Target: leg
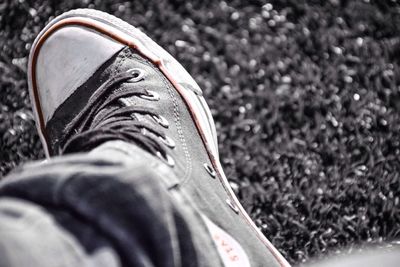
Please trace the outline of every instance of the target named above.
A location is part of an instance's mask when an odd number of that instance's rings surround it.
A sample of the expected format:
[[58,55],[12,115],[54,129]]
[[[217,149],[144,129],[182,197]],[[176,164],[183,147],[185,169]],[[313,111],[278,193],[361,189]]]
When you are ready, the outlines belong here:
[[[176,188],[168,190],[168,186],[174,183],[175,177],[164,164],[141,149],[126,143],[115,141],[103,145],[90,153],[54,159],[47,163],[36,163],[28,165],[18,172],[4,180],[0,189],[1,199],[4,209],[0,216],[6,219],[0,228],[5,229],[9,225],[22,220],[11,217],[10,213],[24,213],[24,223],[34,215],[34,222],[22,232],[0,230],[2,247],[6,247],[12,240],[13,244],[2,259],[10,262],[1,266],[27,266],[22,262],[35,262],[35,266],[54,266],[54,261],[60,259],[65,266],[77,265],[116,266],[120,264],[124,266],[220,266],[220,260],[200,214],[190,203],[188,198]],[[24,252],[24,258],[14,248],[19,246]],[[33,237],[27,240],[25,232]]]
[[[11,266],[41,266],[45,267],[58,266],[120,266],[118,257],[112,248],[106,243],[99,249],[95,251],[86,251],[85,247],[77,241],[74,236],[56,222],[54,217],[40,206],[34,203],[17,198],[1,197],[0,200],[0,266],[8,267]],[[79,222],[69,221],[80,228],[83,224],[78,225]],[[89,232],[85,227],[81,230],[89,234],[95,231]],[[101,240],[101,237],[96,237],[96,240]]]

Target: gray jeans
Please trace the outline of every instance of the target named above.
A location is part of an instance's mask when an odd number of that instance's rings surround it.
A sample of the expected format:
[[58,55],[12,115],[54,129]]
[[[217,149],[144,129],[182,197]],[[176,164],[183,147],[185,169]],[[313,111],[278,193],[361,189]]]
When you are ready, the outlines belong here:
[[26,164],[0,182],[0,266],[39,266],[43,267],[66,266],[191,266],[222,266],[222,262],[206,226],[207,219],[196,209],[189,196],[185,195],[177,187],[169,187],[176,178],[169,168],[146,152],[135,146],[119,141],[111,141],[87,154],[79,154],[54,158],[46,162],[38,162]]

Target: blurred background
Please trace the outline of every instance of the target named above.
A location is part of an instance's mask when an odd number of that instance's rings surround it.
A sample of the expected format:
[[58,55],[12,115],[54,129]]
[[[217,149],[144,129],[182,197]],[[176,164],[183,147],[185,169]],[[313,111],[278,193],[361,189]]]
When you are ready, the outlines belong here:
[[44,155],[36,132],[27,89],[26,73],[29,50],[34,39],[46,22],[63,12],[73,8],[86,7],[99,9],[115,15],[140,28],[173,55],[185,66],[202,88],[216,120],[222,163],[233,188],[251,216],[269,239],[291,263],[297,264],[334,253],[346,254],[353,249],[373,244],[385,247],[397,247],[400,243],[400,159],[400,2],[393,0],[309,0],[183,1],[163,0],[129,1],[67,0],[63,1],[15,0],[0,0],[0,178],[16,166],[31,159],[42,159]]

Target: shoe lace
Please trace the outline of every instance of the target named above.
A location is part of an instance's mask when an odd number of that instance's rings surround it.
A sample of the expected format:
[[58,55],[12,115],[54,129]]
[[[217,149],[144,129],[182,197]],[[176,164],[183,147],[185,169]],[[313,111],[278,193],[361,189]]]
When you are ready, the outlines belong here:
[[[85,106],[66,128],[65,144],[62,148],[62,153],[64,154],[90,150],[107,141],[116,140],[121,140],[134,143],[151,153],[161,158],[171,165],[173,165],[173,161],[166,151],[166,147],[174,147],[173,141],[164,133],[163,128],[168,128],[168,122],[152,108],[127,104],[125,98],[135,96],[151,101],[158,100],[156,93],[136,86],[133,90],[131,86],[120,86],[124,84],[136,83],[144,79],[142,70],[136,69],[131,69],[131,70],[117,74],[103,83],[90,98],[88,102]],[[156,123],[151,123],[147,120],[139,119],[138,114],[151,116]]]

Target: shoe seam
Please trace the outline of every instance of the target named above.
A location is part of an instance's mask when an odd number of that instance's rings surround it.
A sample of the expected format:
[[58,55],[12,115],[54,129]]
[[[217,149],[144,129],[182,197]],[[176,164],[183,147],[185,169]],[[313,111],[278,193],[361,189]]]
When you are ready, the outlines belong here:
[[[180,142],[181,142],[183,151],[185,155],[185,160],[187,164],[185,164],[185,171],[183,177],[179,182],[182,184],[187,181],[190,176],[192,169],[193,163],[186,143],[186,139],[181,126],[181,119],[178,106],[177,99],[174,94],[174,90],[170,87],[173,87],[166,78],[160,71],[158,67],[155,66],[147,60],[142,58],[137,58],[137,60],[147,65],[152,68],[155,68],[158,76],[161,77],[161,80],[167,90],[170,97],[173,103],[173,107],[174,121],[176,127]],[[136,52],[133,48],[131,52],[134,55]],[[125,55],[124,60],[129,57],[129,55]]]
[[184,152],[187,164],[185,164],[185,173],[181,182],[182,185],[190,176],[190,174],[192,170],[192,162],[190,154],[188,150],[185,137],[182,129],[181,124],[180,114],[178,109],[178,105],[170,84],[166,81],[166,78],[162,75],[161,74],[162,80],[167,89],[174,106],[174,122],[177,129],[178,135],[182,145],[182,148]]

